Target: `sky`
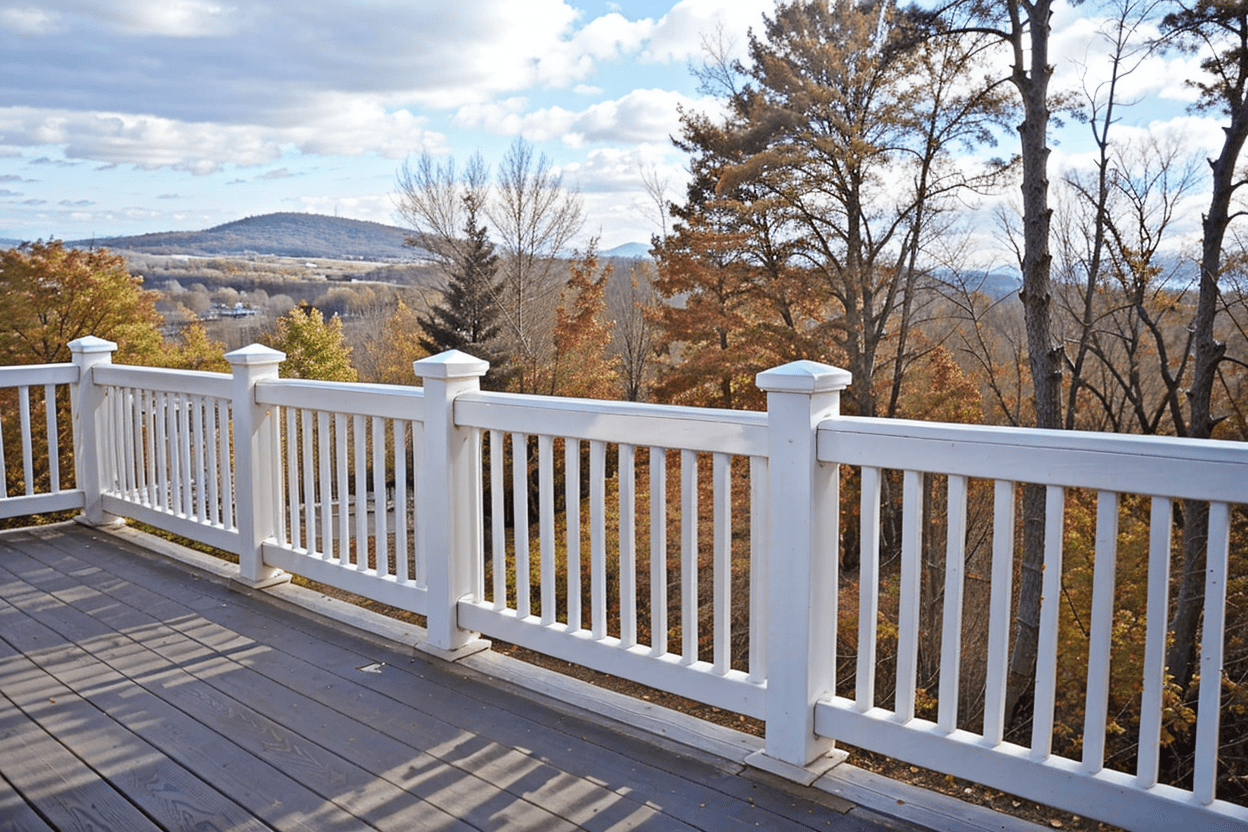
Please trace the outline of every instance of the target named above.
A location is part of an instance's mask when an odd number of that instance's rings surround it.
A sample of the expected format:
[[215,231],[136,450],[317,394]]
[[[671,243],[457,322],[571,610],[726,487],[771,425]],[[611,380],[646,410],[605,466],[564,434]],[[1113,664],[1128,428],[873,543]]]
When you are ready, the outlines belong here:
[[[0,0],[0,239],[75,239],[206,228],[250,216],[282,211],[312,212],[397,225],[395,178],[404,160],[424,152],[464,161],[477,150],[495,165],[518,135],[533,144],[584,198],[587,236],[597,235],[602,248],[648,240],[660,221],[643,183],[643,173],[665,182],[674,198],[683,188],[686,161],[669,138],[679,132],[679,108],[711,110],[688,66],[701,58],[703,37],[719,28],[740,51],[775,0],[622,0],[614,2],[547,0],[336,0]],[[1128,82],[1133,106],[1122,124],[1136,133],[1179,136],[1191,148],[1215,147],[1220,134],[1216,119],[1188,116],[1190,58],[1156,57]],[[1054,52],[1059,82],[1070,85],[1101,70],[1086,61],[1097,32],[1087,6],[1058,8]],[[1059,138],[1052,166],[1057,173],[1087,158],[1086,127],[1069,123]]]

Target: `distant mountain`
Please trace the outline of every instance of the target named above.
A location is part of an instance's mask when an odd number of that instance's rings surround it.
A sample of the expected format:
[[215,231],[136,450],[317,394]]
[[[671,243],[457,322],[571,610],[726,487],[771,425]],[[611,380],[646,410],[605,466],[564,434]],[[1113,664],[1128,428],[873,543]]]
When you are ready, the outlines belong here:
[[650,259],[650,244],[633,242],[624,244],[602,251],[601,254],[606,257],[644,259]]
[[377,223],[306,213],[274,213],[239,220],[197,232],[166,232],[132,236],[73,241],[67,245],[79,247],[93,246],[126,251],[168,255],[237,256],[250,253],[300,258],[356,259],[371,261],[416,260],[416,251],[404,245],[404,239],[411,233],[400,228]]

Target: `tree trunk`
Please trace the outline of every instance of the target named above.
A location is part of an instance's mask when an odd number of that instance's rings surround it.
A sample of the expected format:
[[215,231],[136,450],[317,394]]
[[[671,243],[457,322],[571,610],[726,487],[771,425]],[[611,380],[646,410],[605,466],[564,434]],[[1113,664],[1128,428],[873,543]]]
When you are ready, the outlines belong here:
[[[1051,212],[1048,201],[1047,130],[1049,122],[1048,87],[1052,72],[1047,60],[1051,12],[1049,0],[1031,3],[1010,0],[1015,61],[1013,79],[1023,102],[1024,120],[1019,128],[1023,166],[1023,228],[1022,298],[1037,428],[1062,428],[1060,398],[1063,361],[1061,347],[1054,344],[1051,332],[1050,252],[1049,239]],[[1044,544],[1045,502],[1043,486],[1024,486],[1023,515],[1023,559],[1013,645],[1007,679],[1006,714],[1009,719],[1034,681],[1039,626]],[[1029,11],[1025,28],[1019,16],[1020,5]],[[1031,54],[1025,63],[1027,48]]]
[[[1248,135],[1248,106],[1241,102],[1232,112],[1231,124],[1224,132],[1224,143],[1218,159],[1211,160],[1212,182],[1210,208],[1204,219],[1198,305],[1192,326],[1193,346],[1193,378],[1189,392],[1189,437],[1209,439],[1218,420],[1213,416],[1211,399],[1218,366],[1225,353],[1225,344],[1216,340],[1214,326],[1219,299],[1218,280],[1221,272],[1223,240],[1230,220],[1229,209],[1236,186],[1235,167]],[[1167,658],[1168,671],[1180,687],[1186,690],[1194,674],[1197,634],[1204,598],[1205,564],[1208,530],[1208,503],[1184,500],[1183,511],[1184,525],[1182,538],[1183,576],[1171,625],[1173,639]]]

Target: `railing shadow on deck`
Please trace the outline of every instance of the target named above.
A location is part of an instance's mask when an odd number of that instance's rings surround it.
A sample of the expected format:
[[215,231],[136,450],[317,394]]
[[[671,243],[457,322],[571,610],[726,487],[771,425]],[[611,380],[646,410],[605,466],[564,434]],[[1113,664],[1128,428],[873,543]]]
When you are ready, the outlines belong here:
[[[1235,516],[1248,504],[1248,448],[1237,443],[851,418],[839,415],[839,392],[852,381],[845,370],[795,361],[757,376],[769,409],[758,413],[481,392],[487,363],[455,351],[415,362],[423,388],[279,379],[281,353],[256,345],[228,354],[232,375],[112,365],[112,343],[88,337],[72,343],[73,364],[0,368],[0,404],[12,405],[0,417],[10,467],[21,456],[22,475],[0,501],[0,518],[76,509],[93,525],[126,517],[239,555],[238,580],[261,589],[299,575],[427,618],[427,649],[452,658],[480,650],[491,637],[765,721],[764,748],[750,763],[807,783],[840,761],[838,740],[1130,829],[1221,828],[1248,823],[1248,808],[1217,797],[1221,685],[1203,684],[1196,713],[1193,779],[1184,787],[1157,782],[1166,724],[1166,619],[1170,604],[1175,500],[1199,501],[1210,508],[1200,678],[1220,678],[1228,655],[1226,592]],[[1017,571],[1018,501],[1022,484],[1041,485],[1047,496],[1043,602],[1030,736],[1009,735],[1004,702]],[[1127,766],[1104,726],[1126,697],[1140,703]],[[1085,729],[1075,757],[1066,741],[1054,750],[1055,718],[1080,711]],[[1087,636],[1073,668],[1059,641],[1073,615]],[[62,449],[72,433],[73,485]]]

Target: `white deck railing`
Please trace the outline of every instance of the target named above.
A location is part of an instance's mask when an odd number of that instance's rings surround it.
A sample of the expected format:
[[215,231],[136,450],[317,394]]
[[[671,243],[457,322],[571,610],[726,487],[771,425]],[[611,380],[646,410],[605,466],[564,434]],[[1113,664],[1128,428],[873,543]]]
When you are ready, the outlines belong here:
[[[1221,828],[1248,823],[1248,808],[1216,799],[1220,684],[1201,685],[1192,789],[1158,784],[1174,500],[1209,501],[1211,518],[1200,678],[1221,678],[1230,518],[1248,499],[1248,449],[1240,444],[842,418],[837,409],[847,372],[801,361],[760,375],[769,411],[749,413],[479,392],[485,363],[455,352],[416,362],[423,389],[278,379],[280,353],[254,346],[230,354],[233,376],[112,366],[108,341],[75,341],[73,365],[0,369],[0,391],[16,388],[16,417],[0,409],[0,435],[16,421],[22,433],[24,487],[0,500],[0,517],[80,507],[88,523],[126,516],[238,554],[240,580],[260,587],[296,574],[427,617],[428,648],[453,655],[481,648],[483,634],[766,721],[765,749],[753,762],[774,769],[827,766],[837,739],[1132,829]],[[1131,648],[1143,651],[1138,760],[1131,771],[1116,770],[1104,751],[1113,628],[1124,612],[1114,581],[1131,554],[1120,548],[1119,516],[1141,500],[1148,501],[1147,583],[1146,632]],[[1016,498],[1021,483],[1038,483],[1048,491],[1044,597],[1030,741],[1005,737],[1004,695],[1015,571]],[[1072,691],[1057,674],[1059,604],[1073,605],[1062,585],[1067,500],[1096,506],[1085,687]],[[60,482],[54,385],[72,386],[76,488]],[[1055,708],[1075,698],[1087,716],[1080,760],[1052,754]],[[842,522],[862,530],[856,586],[838,575]],[[44,494],[29,390],[42,388],[50,469]],[[840,599],[857,603],[856,648],[837,644]],[[879,630],[880,609],[896,603],[897,635]],[[935,681],[917,678],[921,656],[937,652]],[[900,534],[881,534],[885,516],[899,518]],[[924,543],[924,529],[935,523],[944,539]],[[972,594],[988,611],[977,618],[966,605]],[[973,665],[982,681],[961,689]],[[860,499],[840,500],[845,483]]]

